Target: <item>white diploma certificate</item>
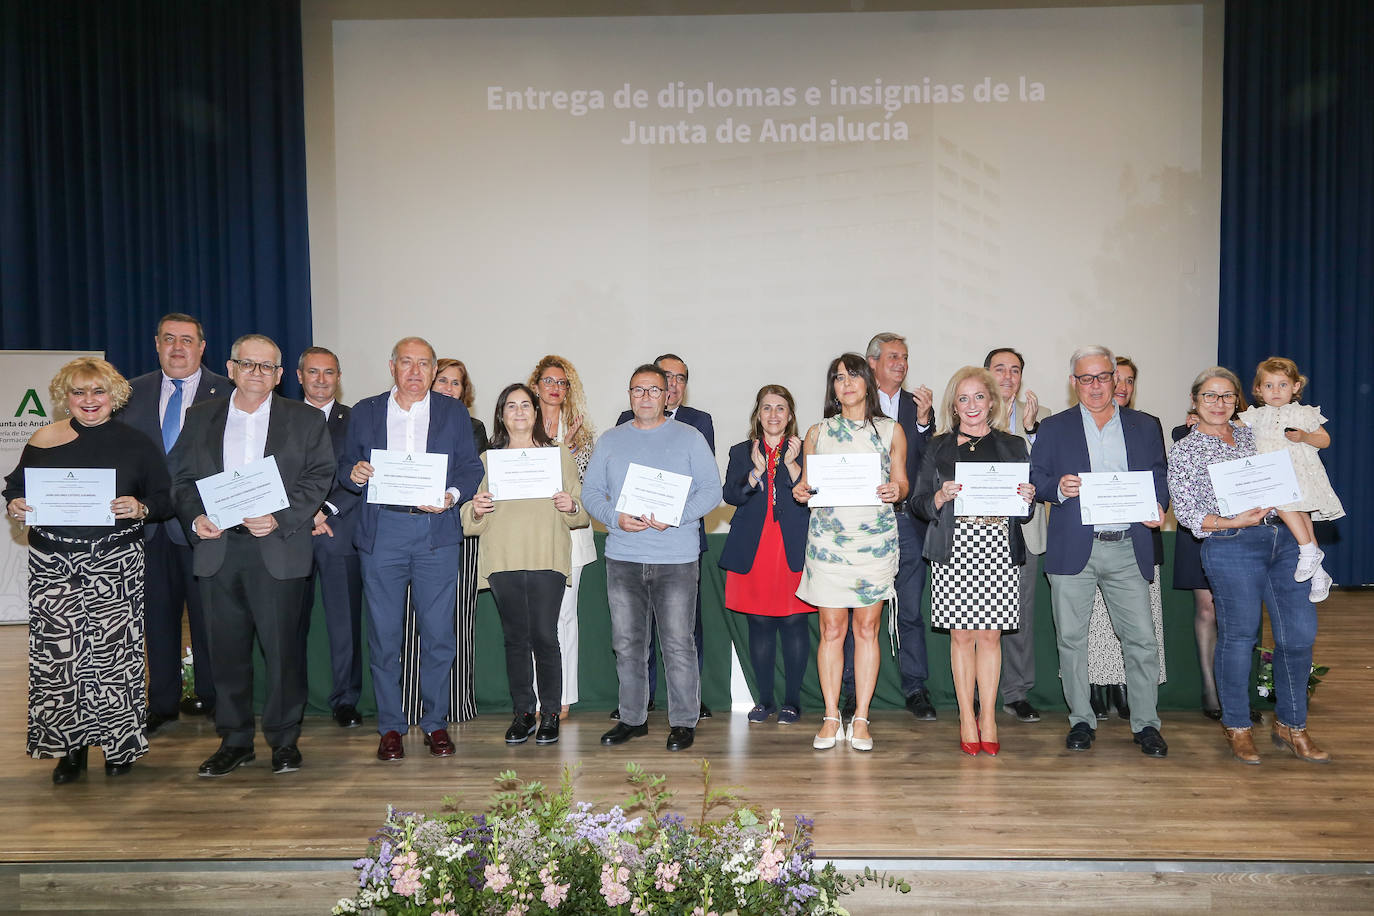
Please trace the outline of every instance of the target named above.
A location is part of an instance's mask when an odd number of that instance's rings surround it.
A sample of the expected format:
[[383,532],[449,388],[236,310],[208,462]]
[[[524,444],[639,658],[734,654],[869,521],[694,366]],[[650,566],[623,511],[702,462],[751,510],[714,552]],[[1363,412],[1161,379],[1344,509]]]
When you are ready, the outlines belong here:
[[548,498],[562,490],[561,449],[545,447],[491,449],[486,452],[488,489],[494,500],[510,500]]
[[1017,491],[1019,484],[1029,483],[1029,463],[1021,462],[960,462],[955,464],[955,481],[962,487],[955,499],[955,516],[1027,516],[1031,507]]
[[1079,497],[1082,523],[1086,525],[1124,524],[1159,520],[1158,501],[1155,493],[1153,473],[1146,471],[1122,471],[1118,472],[1085,472],[1078,475],[1081,481]]
[[1220,514],[1224,516],[1233,516],[1253,508],[1281,506],[1298,501],[1302,496],[1288,451],[1283,450],[1216,463],[1208,466]]
[[616,510],[622,513],[643,518],[652,514],[655,520],[674,526],[680,525],[692,481],[690,476],[637,464],[632,462],[628,467],[622,488],[616,503]]
[[237,468],[225,471],[196,481],[207,518],[219,528],[226,529],[241,524],[244,519],[259,517],[289,506],[275,458],[269,455]]
[[447,476],[448,455],[441,453],[423,453],[373,448],[369,460],[375,472],[368,481],[366,503],[417,507],[424,506],[443,507]]
[[875,452],[832,455],[810,455],[805,460],[805,474],[809,487],[816,491],[809,501],[809,507],[878,506],[883,504],[876,492],[882,481],[880,458]]
[[30,509],[26,514],[25,523],[32,526],[113,526],[116,522],[110,506],[115,497],[116,473],[113,468],[25,468],[25,500]]

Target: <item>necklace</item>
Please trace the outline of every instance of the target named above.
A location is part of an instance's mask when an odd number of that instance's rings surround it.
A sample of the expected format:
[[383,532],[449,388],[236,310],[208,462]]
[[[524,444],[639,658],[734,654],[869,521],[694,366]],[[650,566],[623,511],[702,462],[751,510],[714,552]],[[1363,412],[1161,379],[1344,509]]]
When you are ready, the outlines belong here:
[[971,453],[976,451],[976,445],[981,443],[981,441],[990,433],[985,433],[975,438],[971,435],[960,430],[960,434],[971,440],[967,443],[968,449]]

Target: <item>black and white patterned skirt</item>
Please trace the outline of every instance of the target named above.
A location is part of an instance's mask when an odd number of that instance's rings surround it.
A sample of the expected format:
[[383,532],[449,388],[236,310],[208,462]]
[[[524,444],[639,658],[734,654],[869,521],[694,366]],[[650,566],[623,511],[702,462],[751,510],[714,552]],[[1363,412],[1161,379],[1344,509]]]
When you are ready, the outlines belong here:
[[1009,525],[1004,519],[999,525],[959,521],[955,528],[950,561],[946,563],[932,563],[931,627],[946,629],[1017,629],[1019,625],[1018,568],[1010,562]]
[[117,546],[69,553],[29,548],[29,678],[27,752],[33,757],[57,757],[84,746],[101,745],[107,763],[130,763],[149,749],[142,724],[146,704],[144,641],[144,550],[141,538],[136,537]]

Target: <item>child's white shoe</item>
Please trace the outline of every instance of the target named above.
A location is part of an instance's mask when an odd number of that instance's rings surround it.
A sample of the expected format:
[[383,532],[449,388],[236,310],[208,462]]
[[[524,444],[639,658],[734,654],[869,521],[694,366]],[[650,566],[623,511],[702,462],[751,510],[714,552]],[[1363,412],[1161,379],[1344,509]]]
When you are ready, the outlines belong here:
[[1301,554],[1294,575],[1295,581],[1302,582],[1310,580],[1320,567],[1325,553],[1318,549],[1309,554]]

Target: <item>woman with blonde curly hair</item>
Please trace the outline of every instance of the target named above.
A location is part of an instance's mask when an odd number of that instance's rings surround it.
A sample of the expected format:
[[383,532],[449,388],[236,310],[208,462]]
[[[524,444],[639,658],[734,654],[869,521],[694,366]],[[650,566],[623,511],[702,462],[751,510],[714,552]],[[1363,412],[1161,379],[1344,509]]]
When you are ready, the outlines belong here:
[[[584,390],[579,376],[571,361],[556,354],[547,354],[537,363],[528,380],[528,385],[538,395],[545,432],[554,443],[565,445],[571,453],[581,479],[585,474],[593,449],[595,433],[587,417]],[[578,594],[583,567],[597,559],[591,526],[572,530],[572,567],[559,615],[558,630],[563,675],[561,716],[567,717],[570,705],[578,702]]]
[[[76,780],[86,769],[88,747],[102,745],[107,776],[124,775],[148,748],[143,721],[145,705],[143,520],[169,517],[172,510],[169,475],[158,447],[143,433],[110,417],[129,400],[130,385],[108,361],[84,356],[63,365],[49,386],[55,413],[69,415],[37,430],[26,444],[18,465],[5,480],[4,495],[9,515],[29,528],[29,671],[27,751],[31,756],[59,758],[51,778],[58,785]],[[42,496],[27,494],[27,470],[79,468],[112,470],[115,495],[102,520],[64,521],[60,514],[49,515]]]

